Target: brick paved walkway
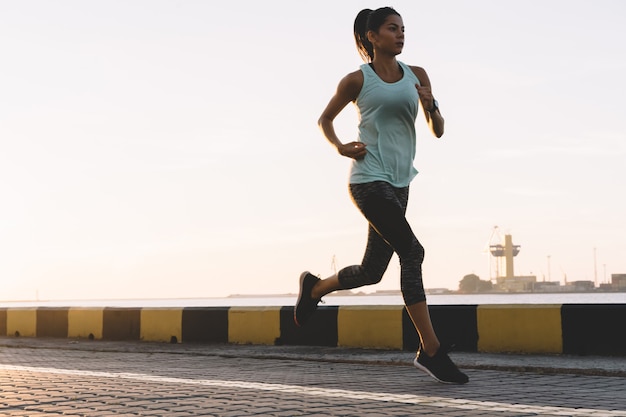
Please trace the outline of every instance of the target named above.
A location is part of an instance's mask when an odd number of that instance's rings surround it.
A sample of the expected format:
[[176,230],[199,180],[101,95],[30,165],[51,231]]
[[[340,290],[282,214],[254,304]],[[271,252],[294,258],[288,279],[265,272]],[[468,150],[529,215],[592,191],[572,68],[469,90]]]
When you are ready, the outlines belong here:
[[622,377],[562,374],[544,374],[468,369],[471,382],[464,386],[439,385],[415,369],[404,364],[344,363],[335,359],[331,362],[277,357],[252,357],[235,353],[224,355],[223,345],[212,354],[209,346],[201,350],[180,348],[154,350],[133,346],[123,351],[97,350],[92,343],[87,350],[66,343],[37,345],[0,348],[0,416],[316,416],[411,416],[420,415],[443,416],[626,416],[626,379]]

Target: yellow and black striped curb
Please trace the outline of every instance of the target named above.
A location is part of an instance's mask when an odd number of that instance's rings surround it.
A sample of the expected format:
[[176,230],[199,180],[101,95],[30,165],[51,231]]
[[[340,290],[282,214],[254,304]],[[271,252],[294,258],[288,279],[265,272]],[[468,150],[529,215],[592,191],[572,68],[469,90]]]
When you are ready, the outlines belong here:
[[[355,347],[406,350],[417,350],[418,336],[403,306],[321,306],[306,326],[299,328],[293,323],[293,306],[277,307],[104,308],[61,307],[0,308],[0,335],[28,337],[83,338],[108,340],[145,341],[180,343],[221,343]],[[558,353],[588,355],[626,355],[626,304],[536,305],[450,305],[429,307],[433,324],[442,343],[455,345],[457,351],[478,352]]]

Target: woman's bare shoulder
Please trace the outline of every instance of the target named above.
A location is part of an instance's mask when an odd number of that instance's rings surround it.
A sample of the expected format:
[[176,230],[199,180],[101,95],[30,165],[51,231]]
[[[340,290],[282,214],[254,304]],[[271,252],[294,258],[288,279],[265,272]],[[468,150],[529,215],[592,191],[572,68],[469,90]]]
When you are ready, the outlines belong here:
[[361,70],[357,70],[350,73],[343,77],[339,83],[338,89],[338,93],[344,96],[349,97],[351,101],[355,100],[359,93],[363,85],[364,79],[363,74]]
[[363,72],[359,69],[344,76],[340,83],[353,86],[357,86],[361,87],[364,79]]
[[426,71],[425,69],[419,66],[417,66],[409,65],[409,67],[418,79],[419,80],[421,85],[424,86],[430,85],[430,81]]

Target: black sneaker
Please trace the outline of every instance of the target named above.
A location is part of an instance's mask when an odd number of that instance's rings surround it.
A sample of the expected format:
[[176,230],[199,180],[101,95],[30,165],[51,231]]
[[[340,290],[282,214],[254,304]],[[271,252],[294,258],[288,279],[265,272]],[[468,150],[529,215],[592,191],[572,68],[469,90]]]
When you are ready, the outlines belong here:
[[294,311],[294,321],[297,326],[303,326],[309,319],[316,310],[320,300],[311,298],[312,290],[314,286],[321,279],[306,271],[301,274],[300,279],[300,287],[299,296]]
[[457,384],[466,384],[469,380],[467,375],[461,372],[449,357],[446,351],[441,346],[433,357],[428,356],[421,348],[418,352],[414,362],[415,367],[425,372],[440,383]]

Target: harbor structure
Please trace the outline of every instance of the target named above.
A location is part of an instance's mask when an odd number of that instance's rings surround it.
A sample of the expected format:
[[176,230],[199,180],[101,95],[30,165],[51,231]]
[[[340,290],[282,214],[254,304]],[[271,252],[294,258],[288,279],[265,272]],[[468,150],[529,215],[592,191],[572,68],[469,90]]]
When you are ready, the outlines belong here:
[[[496,260],[496,266],[495,290],[507,292],[522,292],[533,291],[537,281],[536,276],[532,275],[526,276],[516,276],[514,272],[514,257],[518,255],[521,249],[521,245],[514,245],[511,233],[504,236],[504,244],[500,243],[490,245],[490,253]],[[502,276],[501,271],[505,271]],[[504,268],[501,267],[504,262]]]

